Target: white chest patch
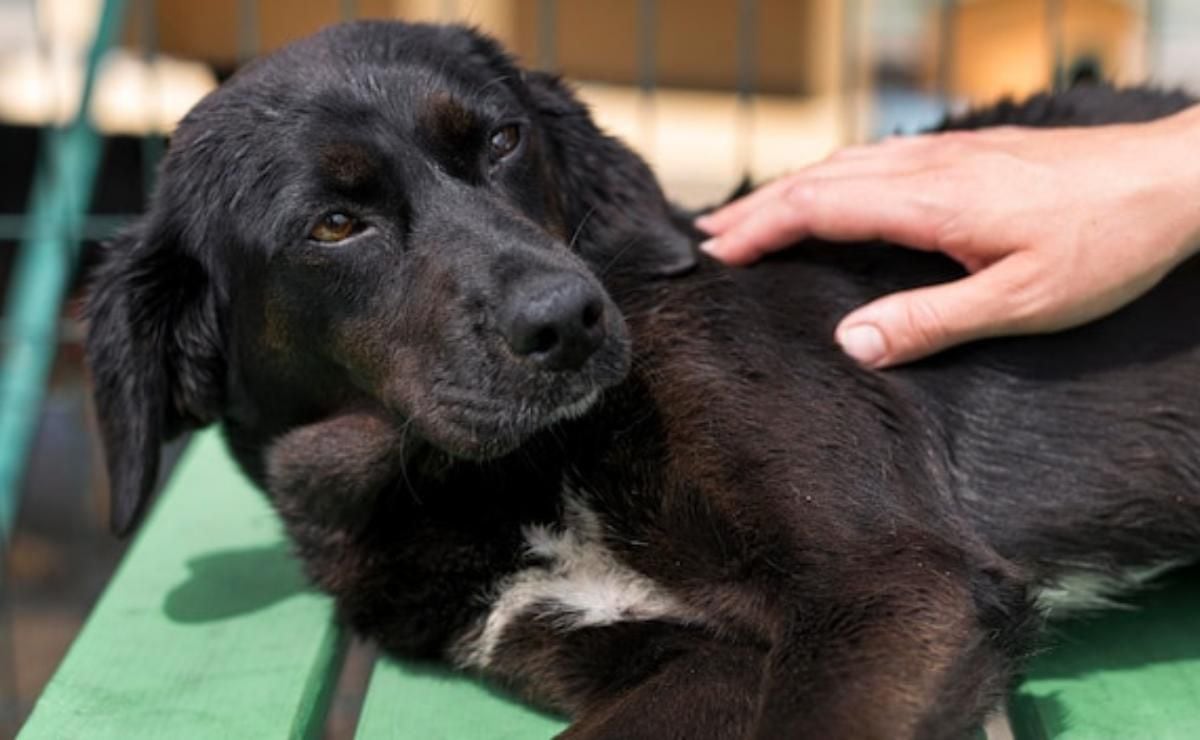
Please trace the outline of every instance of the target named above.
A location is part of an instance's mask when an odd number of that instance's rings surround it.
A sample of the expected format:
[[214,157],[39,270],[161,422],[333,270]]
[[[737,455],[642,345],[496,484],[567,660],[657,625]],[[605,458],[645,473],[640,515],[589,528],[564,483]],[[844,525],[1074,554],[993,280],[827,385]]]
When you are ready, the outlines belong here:
[[1181,561],[1168,561],[1153,565],[1127,569],[1121,573],[1109,575],[1086,570],[1068,571],[1059,576],[1055,581],[1042,587],[1036,596],[1038,606],[1049,618],[1058,618],[1076,613],[1094,610],[1120,608],[1123,604],[1118,600],[1121,595],[1141,588],[1167,571],[1185,564]]
[[455,648],[456,659],[463,667],[486,668],[491,662],[496,648],[506,630],[517,619],[553,620],[555,628],[570,629],[629,621],[660,619],[687,621],[687,609],[650,579],[622,564],[605,545],[601,520],[576,497],[567,495],[561,527],[527,526],[524,531],[527,558],[533,564],[501,580],[490,598],[491,609],[481,630],[476,631]]

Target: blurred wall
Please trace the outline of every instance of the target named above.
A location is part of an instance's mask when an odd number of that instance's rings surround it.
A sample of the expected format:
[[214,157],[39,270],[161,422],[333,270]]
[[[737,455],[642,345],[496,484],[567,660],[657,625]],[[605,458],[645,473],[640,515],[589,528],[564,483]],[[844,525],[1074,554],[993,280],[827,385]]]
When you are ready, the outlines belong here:
[[[637,83],[643,71],[638,52],[639,0],[560,0],[546,16],[538,0],[358,0],[352,4],[356,17],[440,20],[453,17],[485,28],[532,66],[549,59],[565,75],[579,79],[629,84]],[[157,42],[161,51],[230,68],[248,53],[268,51],[341,19],[345,4],[339,0],[259,0],[255,5],[252,37],[238,31],[244,10],[238,0],[157,0],[155,7]],[[760,92],[800,94],[829,93],[837,87],[840,3],[835,0],[757,0],[754,4],[751,63],[755,85]],[[738,85],[737,43],[740,3],[723,0],[658,0],[653,62],[656,81],[664,86],[732,90]],[[552,50],[540,46],[546,37],[554,40]],[[553,24],[548,35],[542,23]]]
[[1146,30],[1140,3],[1117,0],[970,0],[961,2],[940,21],[931,21],[926,28],[939,29],[939,22],[951,24],[946,36],[948,57],[939,58],[941,45],[931,38],[925,45],[925,76],[930,87],[937,81],[939,64],[945,68],[946,94],[979,103],[1006,97],[1021,97],[1052,87],[1056,76],[1067,82],[1072,73],[1091,68],[1102,78],[1125,84],[1142,80],[1147,72]]

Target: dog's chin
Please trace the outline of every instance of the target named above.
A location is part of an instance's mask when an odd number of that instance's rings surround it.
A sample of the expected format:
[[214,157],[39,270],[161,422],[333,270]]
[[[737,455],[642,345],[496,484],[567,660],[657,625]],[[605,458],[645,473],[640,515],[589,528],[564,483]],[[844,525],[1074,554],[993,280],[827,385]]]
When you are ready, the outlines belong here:
[[559,423],[584,416],[596,406],[604,389],[596,387],[575,398],[543,410],[535,411],[525,408],[518,412],[494,414],[475,414],[460,409],[438,415],[438,418],[416,423],[421,434],[427,441],[454,457],[477,462],[492,460],[511,454],[537,434]]

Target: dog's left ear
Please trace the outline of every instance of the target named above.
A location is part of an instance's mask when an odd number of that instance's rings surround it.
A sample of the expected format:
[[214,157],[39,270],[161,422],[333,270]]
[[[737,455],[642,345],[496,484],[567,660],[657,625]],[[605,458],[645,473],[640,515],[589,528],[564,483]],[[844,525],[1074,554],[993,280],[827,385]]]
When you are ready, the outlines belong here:
[[559,77],[541,72],[527,72],[524,76],[543,132],[551,173],[567,233],[575,238],[582,258],[600,269],[623,256],[631,241],[638,241],[640,248],[627,256],[656,276],[671,276],[689,272],[698,261],[694,240],[672,222],[672,210],[649,167],[624,144],[599,130],[585,107]]
[[146,509],[157,478],[161,446],[179,433],[215,421],[224,395],[224,344],[212,287],[207,272],[194,257],[185,254],[170,223],[175,214],[168,208],[159,208],[107,246],[106,259],[94,277],[86,307],[88,330],[86,346],[109,475],[112,529],[121,536],[129,532]]

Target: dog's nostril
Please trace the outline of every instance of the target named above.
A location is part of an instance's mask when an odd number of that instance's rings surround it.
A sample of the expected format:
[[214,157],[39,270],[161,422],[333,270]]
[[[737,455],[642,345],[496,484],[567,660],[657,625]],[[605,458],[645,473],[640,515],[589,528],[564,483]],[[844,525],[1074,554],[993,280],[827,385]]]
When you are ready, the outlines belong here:
[[585,330],[589,330],[595,327],[601,320],[603,313],[603,307],[599,301],[591,301],[584,306],[582,317],[582,325]]
[[558,344],[559,338],[558,333],[551,327],[543,327],[535,332],[530,343],[527,345],[530,354],[537,354],[549,352]]

